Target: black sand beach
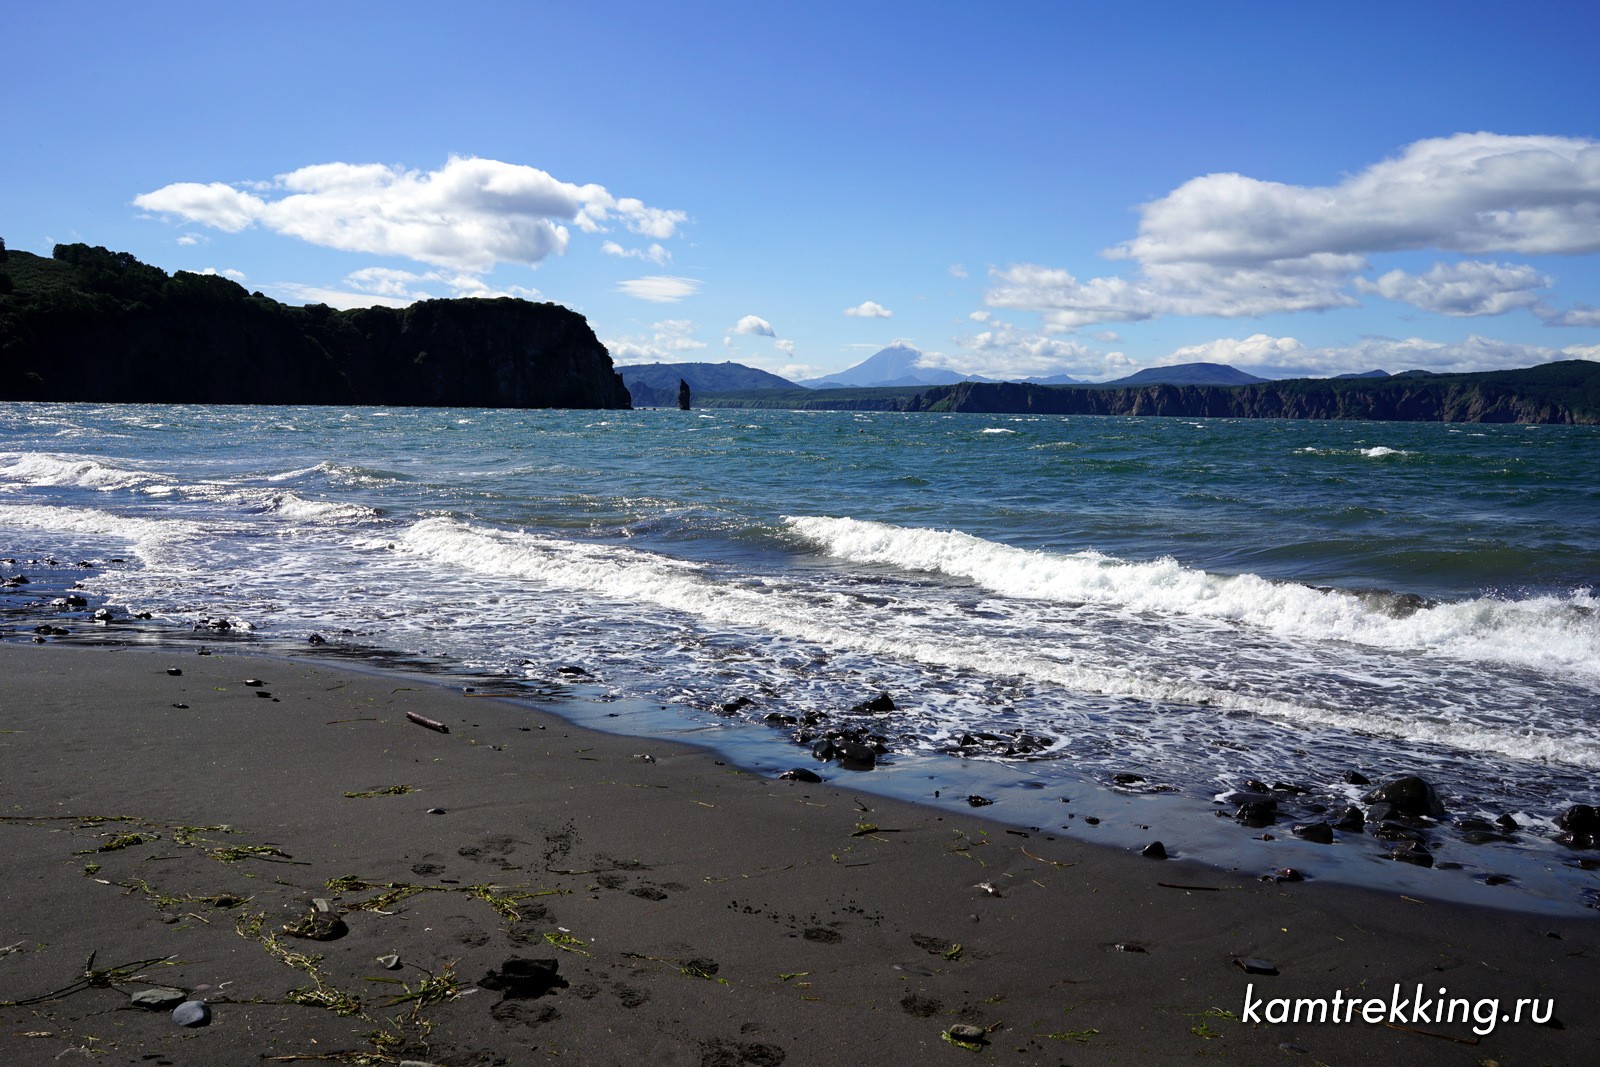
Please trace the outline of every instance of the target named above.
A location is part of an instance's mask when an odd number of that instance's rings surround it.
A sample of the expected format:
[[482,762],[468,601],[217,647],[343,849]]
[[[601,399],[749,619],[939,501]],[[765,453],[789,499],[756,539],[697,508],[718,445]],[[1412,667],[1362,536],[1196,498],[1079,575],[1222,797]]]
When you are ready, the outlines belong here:
[[[561,1061],[589,1064],[1228,1063],[1576,1064],[1593,1057],[1600,922],[1465,907],[1312,882],[1267,882],[873,797],[842,786],[756,778],[700,750],[586,731],[513,702],[320,663],[174,650],[0,646],[0,1062],[23,1064],[435,1063],[452,1067]],[[1269,1023],[1274,998],[1334,1001],[1382,999],[1374,1021]],[[181,1028],[165,1009],[132,1007],[130,993],[165,986],[209,1007],[208,1026]],[[1498,998],[1501,1016],[1529,997],[1522,1022],[1486,1021],[1482,998]],[[1476,1019],[1440,1020],[1440,992],[1467,1001]],[[1420,985],[1430,1009],[1395,1011]]]

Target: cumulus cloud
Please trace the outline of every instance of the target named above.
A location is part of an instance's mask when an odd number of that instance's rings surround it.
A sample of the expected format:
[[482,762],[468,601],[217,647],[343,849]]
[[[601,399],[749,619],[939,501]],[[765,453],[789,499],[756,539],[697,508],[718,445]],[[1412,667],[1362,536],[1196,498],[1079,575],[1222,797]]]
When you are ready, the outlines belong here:
[[1533,307],[1539,303],[1538,291],[1552,285],[1552,279],[1525,265],[1508,265],[1479,261],[1466,261],[1450,264],[1438,263],[1423,275],[1414,275],[1398,270],[1390,271],[1374,280],[1356,279],[1357,290],[1413,305],[1424,310],[1451,316],[1497,315],[1520,308]]
[[608,240],[601,245],[601,251],[605,254],[621,258],[632,258],[644,260],[664,266],[671,261],[671,252],[658,243],[653,243],[646,249],[626,248],[614,241]]
[[1085,380],[1119,376],[1132,368],[1132,362],[1124,353],[1095,350],[1075,340],[1066,340],[1019,328],[988,314],[983,321],[989,328],[975,334],[954,338],[965,352],[960,356],[938,356],[934,363],[959,372],[1001,379],[1049,376],[1061,373]]
[[1570,326],[1593,327],[1600,326],[1600,308],[1579,302],[1572,308],[1564,311],[1542,306],[1534,310],[1544,320],[1546,325],[1557,326]]
[[420,273],[385,267],[368,267],[352,272],[344,277],[341,288],[319,287],[285,283],[272,287],[273,291],[303,303],[323,303],[341,309],[375,306],[403,307],[418,301],[443,297],[472,298],[515,297],[525,299],[540,299],[542,294],[536,289],[517,286],[498,288],[487,284],[480,276],[467,272],[435,271]]
[[967,269],[963,264],[957,263],[949,266],[947,269],[950,276],[957,279],[966,279],[970,276]]
[[601,185],[566,183],[537,168],[481,158],[452,156],[439,170],[425,172],[381,164],[328,163],[308,166],[276,177],[271,183],[174,183],[134,198],[137,208],[235,233],[255,224],[317,245],[349,251],[400,256],[441,267],[483,273],[500,261],[533,265],[568,248],[569,224],[587,233],[603,232],[614,215],[630,231],[658,240],[671,237],[687,216],[680,211],[651,208],[635,198],[616,198]]
[[616,287],[618,291],[635,298],[657,303],[675,303],[695,294],[700,287],[700,281],[674,276],[648,276],[618,282]]
[[707,345],[692,336],[695,324],[689,319],[667,319],[652,324],[650,337],[624,336],[604,341],[615,362],[622,365],[658,362],[680,362],[686,353],[705,349]]
[[[987,302],[992,306],[1039,312],[1049,330],[1068,330],[1099,322],[1143,320],[1165,315],[1241,316],[1335,308],[1356,303],[1348,290],[1372,255],[1428,249],[1463,254],[1583,255],[1600,251],[1600,141],[1580,138],[1466,133],[1414,142],[1399,154],[1329,186],[1297,186],[1228,173],[1197,177],[1142,208],[1137,235],[1106,254],[1136,264],[1135,276],[1080,279],[1064,270],[1026,263],[995,271]],[[1448,286],[1482,289],[1490,280],[1423,276],[1414,285],[1395,278],[1387,287],[1446,306],[1491,308],[1509,299],[1531,307],[1525,296],[1531,278],[1508,290],[1508,272],[1528,269],[1487,264],[1501,273],[1498,291],[1474,305],[1469,291],[1453,299]],[[1384,280],[1368,283],[1381,293]],[[1452,314],[1496,313],[1458,310]]]
[[772,337],[776,336],[775,331],[768,321],[755,315],[746,315],[741,318],[730,332],[736,335],[748,335]]
[[777,339],[774,343],[774,348],[788,357],[793,358],[795,351],[795,341],[787,339]]
[[893,316],[892,311],[873,301],[867,300],[856,306],[844,309],[843,314],[847,316],[866,318],[888,318]]

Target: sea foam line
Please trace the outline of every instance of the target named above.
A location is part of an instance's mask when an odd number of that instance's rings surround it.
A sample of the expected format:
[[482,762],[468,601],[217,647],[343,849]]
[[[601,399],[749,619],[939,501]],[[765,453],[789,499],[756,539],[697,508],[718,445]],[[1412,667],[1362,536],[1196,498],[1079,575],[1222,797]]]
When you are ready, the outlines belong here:
[[1092,604],[1125,611],[1213,619],[1253,626],[1282,637],[1317,640],[1342,640],[1391,650],[1430,651],[1461,659],[1517,664],[1555,675],[1578,675],[1600,683],[1600,604],[1591,590],[1577,590],[1567,598],[1547,597],[1513,600],[1486,597],[1425,607],[1402,619],[1373,608],[1353,594],[1270,580],[1251,574],[1219,576],[1166,559],[1133,563],[1094,552],[1058,553],[1014,548],[954,530],[908,528],[851,518],[784,517],[791,532],[837,559],[967,579],[1002,596],[1077,604]]
[[1000,646],[982,634],[943,633],[935,637],[895,629],[892,618],[858,617],[859,604],[842,595],[798,593],[774,584],[755,586],[719,580],[709,567],[639,550],[566,541],[535,534],[477,527],[449,518],[429,518],[406,528],[396,542],[368,542],[368,548],[392,547],[435,562],[498,578],[524,578],[549,586],[682,612],[706,621],[779,635],[893,660],[1052,683],[1078,691],[1143,700],[1240,709],[1288,724],[1327,726],[1530,759],[1555,761],[1582,767],[1600,767],[1600,742],[1587,738],[1557,738],[1470,723],[1422,720],[1385,712],[1315,707],[1178,678],[1159,679],[1119,666],[1102,666]]

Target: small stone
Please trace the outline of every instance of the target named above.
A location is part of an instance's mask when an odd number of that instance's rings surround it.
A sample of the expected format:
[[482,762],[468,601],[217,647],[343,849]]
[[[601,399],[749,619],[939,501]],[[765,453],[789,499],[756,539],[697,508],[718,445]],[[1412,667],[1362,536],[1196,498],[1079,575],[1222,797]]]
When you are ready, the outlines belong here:
[[398,954],[388,954],[375,958],[377,962],[386,969],[392,970],[396,970],[400,969],[402,965]]
[[1365,799],[1370,803],[1384,802],[1393,805],[1395,811],[1403,815],[1439,818],[1445,815],[1445,809],[1431,784],[1415,774],[1387,780],[1368,793]]
[[243,680],[242,684],[248,687],[257,688],[261,687],[265,684],[262,680],[253,678]]
[[322,645],[327,643],[327,640],[318,633],[312,633],[307,639],[307,643],[314,645]]
[[890,696],[886,693],[880,693],[878,696],[854,706],[851,711],[859,713],[865,712],[872,713],[886,713],[895,710],[896,705]]
[[169,1010],[184,1002],[188,995],[184,990],[167,987],[153,987],[133,993],[130,998],[130,1002],[133,1006],[148,1010]]
[[1168,854],[1162,842],[1158,840],[1150,843],[1141,850],[1141,855],[1147,858],[1161,860],[1168,858]]
[[967,796],[966,801],[970,806],[975,807],[989,806],[995,802],[991,799],[975,794]]
[[166,668],[166,673],[170,676],[180,676],[184,673],[181,668],[173,667]]
[[271,692],[261,689],[255,690],[255,695],[259,698],[263,698],[270,699],[272,696]]
[[823,779],[814,772],[803,768],[795,768],[777,775],[778,779],[790,780],[813,784],[821,783]]
[[1145,777],[1136,773],[1124,772],[1113,775],[1113,783],[1120,785],[1131,785],[1141,783],[1146,781]]
[[1293,828],[1294,835],[1300,839],[1319,844],[1332,844],[1334,840],[1334,831],[1332,826],[1325,821],[1311,824],[1298,825]]
[[446,814],[446,809],[435,807],[433,808],[427,809],[427,814],[434,815],[442,815]]
[[181,1003],[172,1011],[171,1015],[173,1022],[182,1027],[191,1028],[203,1027],[209,1024],[211,1017],[209,1006],[205,1002],[192,1000]]
[[954,1024],[945,1032],[952,1040],[969,1044],[986,1044],[987,1032],[985,1028],[969,1024]]
[[1235,958],[1234,963],[1249,974],[1275,975],[1279,974],[1278,968],[1272,962],[1257,958]]

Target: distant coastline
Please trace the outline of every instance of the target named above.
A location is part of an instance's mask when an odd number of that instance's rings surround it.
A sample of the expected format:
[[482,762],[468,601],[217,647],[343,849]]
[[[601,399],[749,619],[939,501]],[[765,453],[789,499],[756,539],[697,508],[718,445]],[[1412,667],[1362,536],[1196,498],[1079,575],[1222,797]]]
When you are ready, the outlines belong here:
[[1002,414],[1141,415],[1180,417],[1263,418],[1600,425],[1600,362],[1568,360],[1517,370],[1442,374],[1412,372],[1387,378],[1289,379],[1234,386],[1154,385],[1135,387],[968,382],[922,388],[917,387],[743,392],[701,397],[698,402],[704,407],[961,412]]

